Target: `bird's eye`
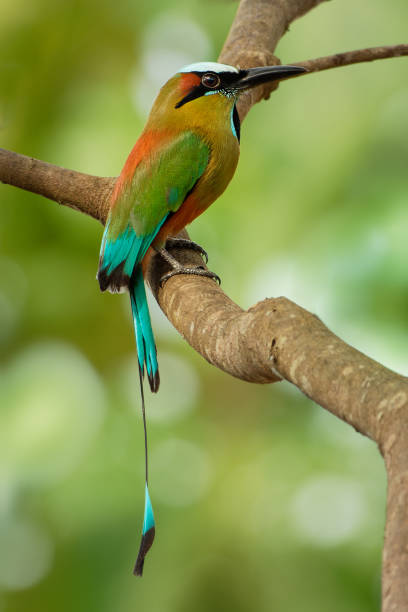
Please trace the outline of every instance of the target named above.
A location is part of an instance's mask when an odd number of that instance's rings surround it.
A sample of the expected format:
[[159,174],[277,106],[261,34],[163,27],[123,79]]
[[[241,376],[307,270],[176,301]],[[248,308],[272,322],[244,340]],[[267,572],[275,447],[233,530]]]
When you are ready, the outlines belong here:
[[218,75],[214,73],[207,73],[202,76],[202,77],[201,81],[204,86],[211,89],[216,89],[220,84],[220,79]]

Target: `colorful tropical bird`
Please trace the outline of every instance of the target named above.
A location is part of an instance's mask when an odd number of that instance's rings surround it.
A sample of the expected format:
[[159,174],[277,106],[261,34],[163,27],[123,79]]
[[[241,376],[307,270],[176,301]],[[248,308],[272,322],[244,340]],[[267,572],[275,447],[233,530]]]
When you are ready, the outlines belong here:
[[148,487],[147,441],[143,381],[145,367],[152,392],[159,389],[159,374],[156,348],[145,293],[144,274],[153,253],[158,252],[171,264],[172,270],[162,278],[162,282],[175,274],[185,273],[217,277],[207,270],[184,268],[166,249],[166,245],[189,246],[204,253],[195,243],[172,238],[204,211],[222,194],[235,172],[239,155],[240,121],[236,107],[237,100],[241,93],[262,83],[289,78],[306,70],[295,66],[268,66],[241,70],[229,65],[201,62],[184,67],[164,85],[155,101],[145,128],[130,154],[115,185],[101,246],[98,279],[102,291],[120,292],[125,290],[129,291],[135,331],[140,382],[145,443],[145,506],[141,545],[134,570],[135,575],[142,575],[145,556],[154,541],[155,525]]

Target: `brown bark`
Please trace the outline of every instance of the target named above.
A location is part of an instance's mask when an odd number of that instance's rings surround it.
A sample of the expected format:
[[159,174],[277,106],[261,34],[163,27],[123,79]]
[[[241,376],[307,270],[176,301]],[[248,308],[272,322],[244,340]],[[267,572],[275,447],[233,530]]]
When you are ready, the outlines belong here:
[[[162,308],[172,323],[189,343],[213,365],[243,380],[258,383],[271,383],[283,378],[294,384],[310,398],[378,443],[382,452],[386,451],[397,403],[406,406],[408,401],[408,379],[389,370],[345,343],[328,329],[317,317],[284,297],[265,299],[245,311],[235,304],[213,280],[192,277],[187,284],[183,276],[174,276],[160,289],[160,277],[168,270],[167,265],[158,255],[152,266],[149,278],[152,290]],[[189,265],[203,265],[200,256],[183,250],[175,250],[176,259]]]
[[333,68],[365,62],[369,62],[381,59],[394,58],[408,55],[408,44],[398,44],[400,45],[387,46],[371,48],[361,49],[337,54],[306,61],[294,62],[295,65],[303,66],[310,72],[322,71]]
[[[167,266],[158,255],[152,259],[148,278],[154,294],[167,317],[190,344],[213,365],[243,380],[260,383],[275,382],[283,378],[293,383],[313,400],[364,434],[376,441],[385,459],[388,477],[387,519],[383,564],[383,612],[408,610],[408,411],[408,380],[377,363],[346,344],[326,328],[318,318],[285,298],[267,299],[244,311],[227,297],[216,284],[207,278],[188,276],[174,276],[161,289],[158,282]],[[28,190],[85,213],[104,223],[115,179],[91,176],[65,169],[21,155],[0,149],[0,181]],[[242,0],[219,60],[246,67],[279,63],[273,52],[292,21],[318,5],[323,0]],[[408,54],[408,44],[354,51],[296,63],[306,67],[312,72],[345,65]],[[242,120],[253,104],[270,95],[271,87],[259,87],[240,101],[239,111]],[[201,257],[191,252],[177,251],[177,258],[189,265],[202,265]]]
[[108,213],[109,198],[116,178],[98,177],[59,167],[36,159],[0,148],[0,182],[16,186],[43,196],[60,204],[65,205],[91,216],[104,224]]

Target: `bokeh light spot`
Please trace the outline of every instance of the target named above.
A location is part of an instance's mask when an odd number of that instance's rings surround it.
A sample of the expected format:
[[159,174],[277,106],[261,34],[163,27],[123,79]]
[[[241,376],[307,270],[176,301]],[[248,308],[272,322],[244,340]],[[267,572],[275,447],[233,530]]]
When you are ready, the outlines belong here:
[[42,528],[32,523],[22,520],[15,520],[9,522],[2,523],[0,529],[0,584],[4,589],[13,590],[18,590],[31,587],[45,577],[51,568],[53,559],[53,545],[49,537]]
[[257,261],[247,293],[247,303],[252,304],[267,297],[285,296],[313,312],[318,312],[321,317],[326,319],[331,311],[330,305],[330,295],[326,287],[319,286],[319,291],[316,291],[315,270],[313,266],[306,263],[300,258],[283,255],[279,257],[268,258],[262,262]]
[[298,534],[304,539],[317,546],[331,546],[339,544],[352,537],[361,525],[367,510],[361,487],[353,480],[333,475],[312,478],[300,488],[293,499],[291,509],[293,524]]
[[148,112],[161,86],[184,65],[197,61],[209,59],[211,55],[211,47],[210,42],[206,34],[196,22],[183,16],[170,13],[163,13],[147,27],[142,46],[142,54],[139,66],[135,70],[131,81],[132,97],[137,108],[144,113]]
[[66,345],[54,342],[32,346],[16,358],[5,371],[0,372],[0,391],[3,402],[0,418],[0,460],[3,470],[21,482],[44,481],[58,479],[70,472],[81,458],[100,426],[103,418],[105,402],[104,387],[89,362],[76,350]]

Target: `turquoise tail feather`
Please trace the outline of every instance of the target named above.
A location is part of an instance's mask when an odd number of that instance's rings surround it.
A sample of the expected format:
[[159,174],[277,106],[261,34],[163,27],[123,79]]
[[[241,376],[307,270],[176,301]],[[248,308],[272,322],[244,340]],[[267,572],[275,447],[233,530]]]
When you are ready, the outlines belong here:
[[139,371],[145,448],[145,499],[144,516],[141,542],[134,570],[135,575],[142,576],[145,557],[153,543],[155,535],[155,525],[153,511],[148,489],[148,466],[147,433],[143,384],[145,366],[151,390],[157,392],[160,382],[157,358],[157,353],[147,301],[143,275],[140,264],[150,245],[165,220],[151,234],[144,236],[137,236],[130,225],[118,235],[114,235],[110,227],[111,218],[109,218],[106,225],[101,247],[98,278],[102,292],[107,289],[114,292],[119,292],[123,289],[129,290],[136,341]]
[[148,486],[146,481],[145,494],[145,503],[144,518],[141,542],[138,555],[134,569],[134,575],[142,576],[145,557],[153,543],[155,535],[155,524],[153,511],[148,490]]
[[146,483],[145,492],[145,508],[144,512],[143,535],[144,535],[151,529],[155,527],[155,524],[153,510],[149,494],[148,487]]
[[148,452],[146,419],[145,408],[142,371],[139,365],[139,375],[142,406],[142,412],[144,431],[145,453],[145,501],[144,516],[141,541],[138,554],[133,573],[138,576],[142,576],[143,572],[144,562],[146,555],[153,543],[155,535],[155,524],[153,510],[148,489]]
[[143,423],[144,429],[145,455],[145,501],[144,516],[141,541],[137,558],[133,573],[138,576],[142,576],[145,557],[153,543],[155,535],[155,526],[153,510],[148,489],[148,451],[146,417],[143,385],[144,369],[145,364],[150,385],[152,391],[157,391],[160,383],[157,359],[157,354],[147,302],[143,276],[139,265],[133,273],[129,289],[135,330],[138,360]]
[[109,290],[113,292],[119,292],[125,289],[129,289],[134,325],[139,365],[143,375],[145,366],[152,392],[157,392],[159,385],[159,377],[156,348],[150,318],[147,302],[143,276],[140,264],[148,249],[165,220],[164,218],[152,233],[141,236],[137,236],[131,225],[127,226],[125,230],[117,234],[112,230],[111,217],[108,217],[101,245],[98,278],[102,291]]
[[157,358],[157,351],[155,343],[147,301],[142,271],[139,265],[135,270],[132,276],[129,288],[133,318],[136,340],[139,367],[143,377],[144,371],[144,366],[146,365],[147,374],[151,390],[157,392],[160,382]]

